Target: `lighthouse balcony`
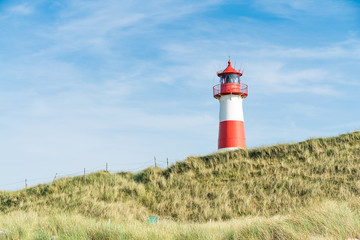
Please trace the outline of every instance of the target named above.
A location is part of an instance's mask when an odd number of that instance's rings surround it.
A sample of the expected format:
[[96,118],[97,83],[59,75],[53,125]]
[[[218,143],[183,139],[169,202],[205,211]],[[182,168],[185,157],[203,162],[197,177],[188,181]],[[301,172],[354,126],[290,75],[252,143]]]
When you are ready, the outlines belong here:
[[246,84],[242,83],[226,83],[222,84],[219,84],[214,86],[213,89],[213,94],[214,98],[218,99],[222,96],[221,95],[235,94],[233,95],[241,95],[242,98],[246,98],[248,95],[248,87]]

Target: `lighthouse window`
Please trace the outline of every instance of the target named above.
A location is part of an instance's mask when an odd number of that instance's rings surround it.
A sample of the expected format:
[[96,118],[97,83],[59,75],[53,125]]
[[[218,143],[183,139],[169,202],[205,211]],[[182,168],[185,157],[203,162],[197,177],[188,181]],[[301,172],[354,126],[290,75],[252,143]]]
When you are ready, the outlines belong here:
[[222,75],[220,78],[220,82],[221,84],[228,83],[240,83],[240,79],[238,75],[236,74],[230,74],[226,75]]
[[239,83],[240,81],[240,79],[238,75],[236,74],[231,74],[231,79],[232,83]]
[[231,79],[230,79],[229,75],[225,75],[225,82],[227,83],[231,83]]
[[226,75],[222,75],[220,79],[220,83],[222,84],[227,83],[226,79]]

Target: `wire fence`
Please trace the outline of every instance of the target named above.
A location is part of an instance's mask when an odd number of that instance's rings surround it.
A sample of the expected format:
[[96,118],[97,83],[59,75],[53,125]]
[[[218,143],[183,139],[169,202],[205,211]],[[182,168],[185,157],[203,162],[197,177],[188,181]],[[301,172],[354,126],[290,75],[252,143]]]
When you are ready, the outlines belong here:
[[91,169],[85,168],[80,171],[68,173],[56,173],[51,177],[27,178],[15,182],[9,183],[0,184],[0,191],[4,191],[3,189],[7,187],[12,187],[18,185],[12,190],[16,190],[29,187],[34,186],[38,184],[47,184],[57,179],[86,175],[100,171],[107,171],[113,174],[121,172],[138,172],[145,169],[149,167],[153,167],[168,168],[174,161],[170,162],[168,158],[165,160],[160,160],[155,157],[153,161],[149,160],[150,161],[142,162],[132,163],[130,168],[124,168],[124,164],[111,164],[107,163],[90,168]]

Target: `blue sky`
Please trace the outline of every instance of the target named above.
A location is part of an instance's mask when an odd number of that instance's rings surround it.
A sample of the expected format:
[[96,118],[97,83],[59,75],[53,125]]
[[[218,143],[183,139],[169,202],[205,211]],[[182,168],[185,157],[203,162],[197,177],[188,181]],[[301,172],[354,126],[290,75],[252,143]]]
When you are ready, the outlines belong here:
[[137,171],[153,164],[153,156],[157,157],[160,166],[165,166],[167,156],[170,162],[181,161],[187,156],[208,154],[217,150],[218,119],[219,104],[212,96],[212,86],[218,83],[216,72],[225,68],[229,55],[236,67],[245,69],[242,80],[249,85],[249,96],[244,102],[245,127],[248,147],[252,147],[300,141],[313,137],[331,136],[360,129],[360,1],[333,0],[285,0],[223,1],[219,0],[199,1],[96,1],[8,1],[0,1],[0,162],[0,190],[22,188],[26,177],[30,185],[50,181],[55,175],[80,174],[83,168],[94,171],[105,167],[107,161],[111,171]]

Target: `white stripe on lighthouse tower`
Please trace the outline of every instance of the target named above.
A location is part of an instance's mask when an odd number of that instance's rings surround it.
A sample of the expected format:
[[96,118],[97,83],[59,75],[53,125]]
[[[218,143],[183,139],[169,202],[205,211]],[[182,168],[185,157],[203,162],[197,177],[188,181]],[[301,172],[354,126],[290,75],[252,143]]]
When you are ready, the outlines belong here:
[[220,103],[220,107],[219,122],[231,120],[240,121],[244,121],[242,104],[243,100],[241,96],[239,95],[235,95],[229,94],[231,95],[222,95],[220,99],[219,98]]

